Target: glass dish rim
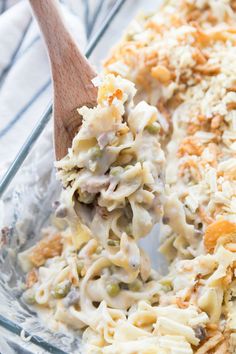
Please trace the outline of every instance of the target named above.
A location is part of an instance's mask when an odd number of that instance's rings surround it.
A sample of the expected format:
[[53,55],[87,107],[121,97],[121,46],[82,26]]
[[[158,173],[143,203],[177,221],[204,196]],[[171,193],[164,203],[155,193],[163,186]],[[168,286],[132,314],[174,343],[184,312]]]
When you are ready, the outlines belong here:
[[[42,133],[50,120],[52,113],[52,103],[50,103],[34,128],[24,143],[13,161],[3,176],[0,181],[0,198],[2,198],[8,187],[11,183],[18,171]],[[61,354],[67,354],[66,352],[51,344],[37,335],[30,335],[30,333],[24,331],[24,329],[13,321],[0,314],[0,325],[10,332],[19,336],[20,336],[23,330],[25,336],[30,338],[30,342],[45,350],[50,353]],[[88,45],[85,51],[85,55],[88,59],[92,53],[101,40],[103,36],[107,31],[110,25],[113,21],[126,1],[127,0],[117,0],[110,10],[105,18],[103,23],[95,36],[90,40]]]

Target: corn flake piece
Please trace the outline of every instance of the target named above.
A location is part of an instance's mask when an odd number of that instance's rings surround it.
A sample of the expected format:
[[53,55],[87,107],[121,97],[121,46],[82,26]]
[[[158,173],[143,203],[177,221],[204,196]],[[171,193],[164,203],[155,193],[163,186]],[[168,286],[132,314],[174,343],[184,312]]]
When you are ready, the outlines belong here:
[[184,139],[183,140],[179,147],[178,154],[179,157],[181,157],[185,155],[185,154],[192,155],[200,156],[202,153],[204,148],[199,142],[196,138],[190,136]]
[[209,225],[206,230],[204,237],[204,245],[207,251],[211,253],[214,251],[216,245],[220,243],[221,244],[225,244],[233,242],[231,241],[236,241],[236,224],[228,221],[226,220],[220,219]]
[[[218,344],[224,340],[224,336],[220,333],[219,332],[207,340],[196,352],[196,354],[204,354],[208,353],[211,349],[215,348]],[[223,351],[222,354],[224,353]]]
[[216,75],[220,73],[220,67],[216,65],[198,64],[200,65],[195,66],[194,70],[197,72],[201,73],[202,75],[206,75],[211,76]]
[[171,78],[171,74],[169,70],[169,69],[162,65],[157,65],[157,66],[152,68],[151,73],[151,75],[162,83],[167,83],[169,82]]
[[200,49],[198,48],[196,48],[194,53],[193,54],[193,58],[196,62],[198,64],[202,65],[206,63],[207,61],[206,57],[204,55]]
[[112,95],[108,97],[108,101],[109,105],[111,105],[114,99],[117,98],[119,100],[121,100],[123,96],[123,92],[119,89],[117,89]]
[[62,239],[60,234],[53,234],[55,235],[51,235],[47,236],[40,241],[37,245],[32,248],[30,253],[28,257],[31,262],[34,266],[39,267],[43,265],[49,257],[50,258],[55,257],[60,255],[62,251]]
[[26,284],[27,288],[31,288],[38,280],[38,275],[35,268],[33,268],[27,275],[26,280]]
[[228,111],[233,110],[235,110],[236,108],[236,102],[231,102],[227,103],[227,109]]

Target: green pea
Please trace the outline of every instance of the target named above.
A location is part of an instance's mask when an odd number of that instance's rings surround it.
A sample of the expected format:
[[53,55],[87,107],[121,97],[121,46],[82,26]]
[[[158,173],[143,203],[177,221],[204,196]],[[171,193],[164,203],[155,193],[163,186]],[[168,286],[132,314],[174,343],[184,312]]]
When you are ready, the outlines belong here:
[[171,287],[172,289],[172,280],[168,278],[164,278],[160,280],[160,284],[164,286]]
[[81,261],[80,260],[77,264],[77,272],[79,276],[81,275],[81,271],[82,271],[84,267],[84,263]]
[[114,282],[110,282],[112,283],[107,284],[106,289],[107,292],[110,297],[114,297],[118,295],[120,291],[120,287],[118,283]]
[[129,289],[130,290],[136,292],[141,290],[143,285],[141,281],[138,279],[135,280],[131,283],[128,285]]
[[110,246],[119,246],[119,241],[118,240],[114,240],[110,239],[107,241],[107,245]]
[[52,292],[52,295],[55,297],[53,298],[59,299],[63,298],[69,293],[71,286],[71,282],[67,280],[63,282],[56,285],[54,288]]
[[86,191],[83,191],[83,192],[79,189],[77,190],[78,194],[78,200],[83,203],[87,204],[91,204],[93,201],[95,197],[95,195],[91,194]]
[[160,130],[160,126],[154,123],[153,124],[147,125],[145,128],[145,130],[147,130],[149,134],[156,135]]
[[96,254],[100,254],[102,252],[103,248],[102,246],[98,246],[96,250]]
[[30,304],[30,305],[35,303],[36,302],[35,297],[35,293],[33,289],[31,288],[29,289],[28,289],[24,292],[23,297],[24,301],[28,304]]
[[169,284],[167,283],[165,284],[161,284],[161,290],[165,291],[163,292],[168,292],[172,290],[173,290],[173,286],[170,282]]
[[129,165],[125,166],[124,170],[126,171],[133,167],[132,165]]
[[168,285],[162,285],[161,291],[162,290],[165,292],[169,292],[173,289],[172,286]]
[[102,156],[102,152],[100,148],[98,146],[94,146],[94,147],[90,149],[92,158],[95,159],[100,158]]
[[110,173],[112,176],[116,176],[120,175],[123,171],[123,168],[118,166],[117,167],[113,167],[110,171]]
[[129,224],[125,227],[125,233],[126,231],[127,235],[131,235],[132,233],[132,226],[133,225]]

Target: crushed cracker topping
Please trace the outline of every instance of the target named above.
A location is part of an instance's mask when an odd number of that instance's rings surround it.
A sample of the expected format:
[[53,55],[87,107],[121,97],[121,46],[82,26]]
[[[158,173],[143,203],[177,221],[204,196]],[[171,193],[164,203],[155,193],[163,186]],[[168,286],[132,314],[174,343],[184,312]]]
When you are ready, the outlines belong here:
[[47,259],[58,256],[61,254],[62,250],[62,239],[60,234],[52,234],[54,235],[49,235],[43,238],[37,245],[32,248],[29,255],[29,259],[35,267],[37,267],[41,266],[45,263]]
[[228,221],[227,220],[219,219],[221,220],[216,221],[208,226],[205,232],[204,237],[204,244],[208,252],[213,252],[215,247],[220,239],[224,239],[225,241],[223,242],[232,241],[236,241],[236,224]]

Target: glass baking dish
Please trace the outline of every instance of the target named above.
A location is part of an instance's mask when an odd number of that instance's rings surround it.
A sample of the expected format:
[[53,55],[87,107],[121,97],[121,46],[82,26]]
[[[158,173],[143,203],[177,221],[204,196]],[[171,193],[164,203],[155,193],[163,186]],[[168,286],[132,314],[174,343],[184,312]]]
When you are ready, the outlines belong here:
[[[5,354],[12,353],[80,353],[80,333],[73,335],[61,333],[53,333],[42,324],[34,312],[25,306],[21,299],[24,275],[17,262],[17,254],[35,243],[39,236],[41,228],[50,223],[50,216],[52,212],[52,203],[57,199],[61,188],[60,184],[55,178],[55,170],[53,164],[54,158],[52,134],[51,107],[48,107],[45,113],[31,134],[0,183],[0,227],[2,231],[0,242],[1,247],[0,258],[0,352]],[[86,52],[87,55],[99,71],[101,63],[114,43],[121,37],[123,30],[134,16],[142,10],[149,11],[157,8],[161,1],[155,0],[151,1],[139,0],[133,1],[117,0],[96,36],[91,42]],[[150,249],[155,249],[152,243]]]

